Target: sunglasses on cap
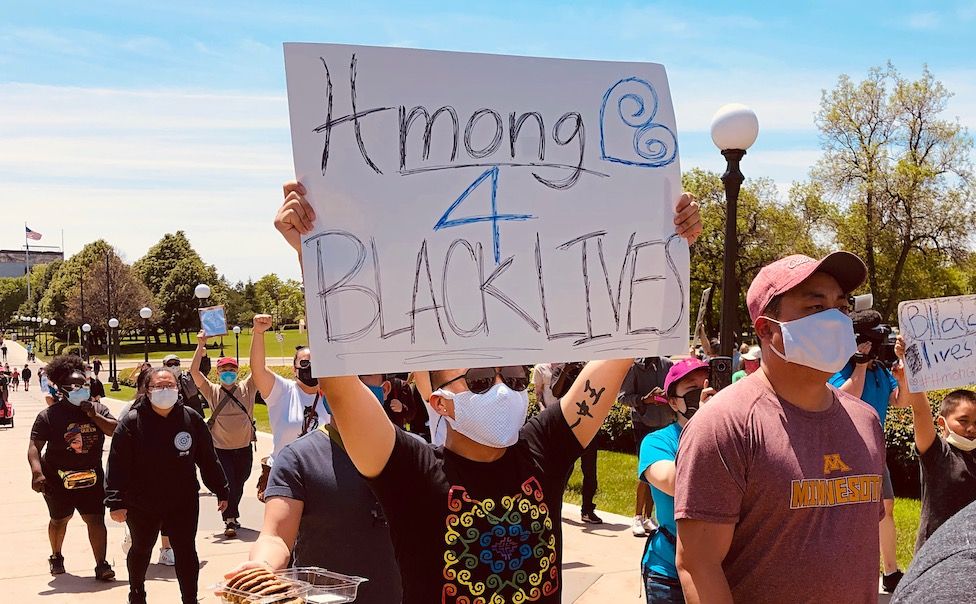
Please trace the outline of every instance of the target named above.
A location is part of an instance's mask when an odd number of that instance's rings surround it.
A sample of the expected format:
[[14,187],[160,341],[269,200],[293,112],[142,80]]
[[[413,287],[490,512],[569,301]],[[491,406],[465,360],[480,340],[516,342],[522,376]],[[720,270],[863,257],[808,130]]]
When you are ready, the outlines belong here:
[[495,383],[496,376],[501,376],[503,383],[509,388],[515,391],[522,391],[528,389],[529,379],[529,373],[525,366],[508,366],[497,368],[492,367],[468,369],[465,373],[446,382],[436,388],[439,389],[464,377],[470,391],[476,394],[482,394],[491,389]]

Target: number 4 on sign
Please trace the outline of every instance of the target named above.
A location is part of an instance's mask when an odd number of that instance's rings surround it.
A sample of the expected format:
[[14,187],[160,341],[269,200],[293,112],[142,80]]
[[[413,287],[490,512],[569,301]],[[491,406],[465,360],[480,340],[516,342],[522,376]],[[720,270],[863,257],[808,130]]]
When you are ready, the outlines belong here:
[[[435,231],[447,228],[482,222],[490,222],[492,226],[492,233],[494,256],[496,264],[500,263],[501,254],[500,247],[499,222],[504,221],[523,221],[535,218],[532,214],[498,214],[497,205],[497,195],[499,168],[495,166],[481,174],[451,205],[434,226]],[[452,212],[467,199],[470,194],[489,178],[491,182],[490,199],[491,213],[487,215],[450,219]]]

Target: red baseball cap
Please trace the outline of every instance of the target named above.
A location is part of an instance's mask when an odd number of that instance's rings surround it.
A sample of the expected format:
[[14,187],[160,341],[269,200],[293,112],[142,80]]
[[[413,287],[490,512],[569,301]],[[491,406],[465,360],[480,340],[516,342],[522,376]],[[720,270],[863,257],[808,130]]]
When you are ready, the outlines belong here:
[[747,304],[751,320],[755,323],[773,298],[790,290],[799,285],[816,272],[824,272],[834,277],[845,293],[850,293],[863,283],[867,275],[867,268],[859,257],[849,252],[839,251],[827,255],[819,261],[804,255],[791,255],[776,261],[762,268],[752,282],[747,293]]
[[220,357],[216,363],[216,367],[231,366],[235,368],[239,368],[239,364],[234,358],[230,357]]
[[672,397],[677,395],[672,391],[672,386],[676,386],[678,382],[689,374],[697,370],[708,369],[709,365],[704,361],[694,358],[686,358],[672,365],[666,377],[664,384],[664,390],[667,397]]

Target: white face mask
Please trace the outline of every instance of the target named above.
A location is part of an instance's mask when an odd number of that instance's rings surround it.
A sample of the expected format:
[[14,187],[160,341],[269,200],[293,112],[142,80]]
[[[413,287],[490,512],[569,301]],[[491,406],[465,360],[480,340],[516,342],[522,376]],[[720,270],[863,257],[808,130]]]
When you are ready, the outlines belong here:
[[976,439],[970,439],[957,434],[946,425],[946,429],[947,433],[946,438],[947,443],[965,452],[970,452],[976,449]]
[[794,321],[782,322],[763,316],[767,319],[780,325],[785,352],[780,352],[774,346],[770,346],[774,354],[789,362],[832,374],[840,371],[857,351],[857,347],[852,320],[838,309],[830,309]]
[[486,446],[497,448],[504,448],[514,445],[518,440],[519,432],[525,421],[528,405],[528,391],[513,391],[504,384],[499,383],[483,394],[476,394],[470,391],[455,393],[442,389],[438,390],[434,394],[454,401],[454,418],[445,418],[453,429],[474,441]]
[[162,409],[168,409],[173,407],[177,401],[179,394],[177,388],[163,388],[149,391],[150,401],[152,405]]

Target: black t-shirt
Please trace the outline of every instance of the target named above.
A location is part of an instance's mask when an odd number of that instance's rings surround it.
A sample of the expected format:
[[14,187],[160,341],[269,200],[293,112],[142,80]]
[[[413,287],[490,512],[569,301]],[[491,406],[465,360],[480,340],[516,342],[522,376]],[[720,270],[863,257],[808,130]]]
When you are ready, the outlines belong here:
[[293,554],[295,567],[320,566],[336,572],[369,578],[359,588],[357,604],[388,604],[401,602],[400,577],[388,528],[379,510],[376,498],[343,449],[319,428],[287,445],[275,457],[265,494],[265,498],[283,497],[303,502],[303,510]]
[[916,553],[925,542],[944,522],[976,499],[976,451],[965,452],[949,444],[941,437],[937,437],[930,448],[923,454],[919,456],[921,468],[922,486],[922,505],[920,522],[915,549]]
[[[31,431],[31,440],[43,441],[47,443],[41,459],[43,472],[48,480],[60,482],[57,470],[94,470],[102,477],[102,453],[106,436],[81,408],[63,399],[59,399],[52,405],[44,409],[38,414]],[[95,412],[107,418],[114,419],[107,407],[99,402],[93,402]]]
[[892,604],[927,602],[949,603],[954,602],[974,602],[974,592],[972,579],[976,574],[976,503],[972,503],[944,523],[940,528],[936,530],[916,554],[907,572],[892,597]]
[[485,463],[468,460],[443,448],[425,445],[397,428],[393,453],[382,473],[370,482],[387,515],[402,579],[405,604],[458,604],[464,602],[535,602],[559,604],[561,588],[561,500],[574,462],[583,451],[557,406],[542,412],[522,427],[519,440],[497,461]]

